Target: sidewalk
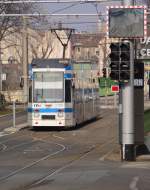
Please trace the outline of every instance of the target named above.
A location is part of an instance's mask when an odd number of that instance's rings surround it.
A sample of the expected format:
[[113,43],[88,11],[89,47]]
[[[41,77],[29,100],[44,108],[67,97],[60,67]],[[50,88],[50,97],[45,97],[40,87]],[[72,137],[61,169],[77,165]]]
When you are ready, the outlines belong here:
[[24,128],[28,127],[28,123],[23,123],[18,125],[14,126],[16,127],[11,126],[13,127],[9,127],[3,130],[5,131],[3,132],[12,133],[16,132]]

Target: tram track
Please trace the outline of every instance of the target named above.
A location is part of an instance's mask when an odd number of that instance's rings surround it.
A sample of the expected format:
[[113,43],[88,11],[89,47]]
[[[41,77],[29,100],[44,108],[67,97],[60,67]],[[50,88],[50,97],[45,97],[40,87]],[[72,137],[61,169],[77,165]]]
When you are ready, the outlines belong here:
[[58,143],[50,142],[48,143],[53,144],[61,147],[61,149],[49,154],[48,154],[45,156],[37,160],[32,162],[17,170],[15,170],[8,175],[0,178],[0,182],[4,181],[13,176],[14,176],[19,173],[26,169],[30,168],[35,165],[36,165],[40,162],[45,160],[52,156],[53,156],[65,150],[67,148],[63,145]]
[[[59,173],[60,172],[61,172],[65,169],[69,168],[69,167],[74,165],[77,162],[83,159],[84,158],[85,158],[95,150],[99,148],[103,149],[101,148],[103,148],[114,141],[116,139],[112,138],[111,140],[104,143],[96,146],[92,146],[87,150],[82,153],[76,158],[68,162],[62,166],[52,171],[52,169],[48,171],[50,172],[45,176],[44,176],[29,184],[24,186],[23,188],[22,186],[22,190],[29,190],[33,188],[33,189],[37,187],[43,183],[51,177]],[[18,189],[13,189],[16,190],[20,190]]]
[[71,166],[82,159],[89,155],[91,153],[98,148],[102,148],[107,145],[113,142],[115,140],[113,139],[108,142],[98,146],[98,145],[95,147],[96,146],[92,146],[88,149],[90,150],[88,150],[83,153],[77,158],[69,162],[63,166],[57,169],[51,173],[46,176],[42,178],[37,180],[37,182],[36,182],[29,186],[31,187],[29,189],[35,186],[39,185],[49,178],[58,173]]
[[[27,190],[39,185],[49,178],[58,173],[71,166],[76,163],[76,162],[81,160],[86,157],[95,150],[99,148],[101,149],[103,148],[114,141],[115,140],[113,137],[112,139],[103,143],[97,144],[96,146],[92,146],[85,151],[79,153],[79,155],[75,158],[71,160],[67,161],[67,163],[62,165],[56,169],[52,168],[49,169],[46,175],[44,175],[41,177],[28,184],[26,184],[23,186],[21,186],[21,189],[23,190]],[[34,166],[36,166],[42,162],[66,150],[67,150],[65,145],[57,143],[52,143],[61,147],[61,149],[56,151],[41,158],[40,159],[33,162],[19,169],[12,172],[8,175],[1,178],[0,177],[0,182],[5,182],[10,178],[22,173],[23,172],[28,169],[30,169]],[[48,142],[51,143],[53,142]],[[43,141],[45,141],[44,139]]]
[[[25,144],[26,143],[24,143],[17,145],[16,145],[12,147],[11,145],[11,148],[8,148],[8,144],[7,146],[6,143],[11,142],[11,141],[21,139],[23,137],[27,137],[28,136],[29,138],[29,134],[25,134],[18,136],[19,135],[16,136],[3,141],[0,141],[0,146],[1,144],[2,148],[0,148],[0,153],[4,152],[5,149],[5,151],[9,149],[10,150],[16,148],[17,148]],[[34,136],[30,135],[31,138],[34,138],[32,137]]]
[[[0,147],[1,145],[0,149],[0,153],[10,150],[12,150],[16,148],[18,148],[24,145],[27,145],[28,143],[24,143],[17,145],[16,145],[12,147],[11,145],[11,148],[8,148],[8,147],[5,143],[15,140],[17,139],[15,138],[19,139],[23,137],[29,136],[29,134],[23,134],[25,135],[20,135],[19,137],[18,134],[16,138],[16,136],[10,139],[4,140],[5,141],[0,141]],[[109,113],[109,110],[105,109],[107,110],[104,109],[99,119],[105,116]],[[30,136],[32,137],[30,138],[34,138],[35,137],[31,136],[35,134],[33,131]],[[31,143],[33,142],[29,142],[29,145]],[[34,143],[34,140],[33,141]]]
[[[25,175],[25,174],[35,170],[35,168],[40,167],[46,160],[54,158],[58,155],[62,152],[63,152],[63,156],[65,159],[64,155],[68,155],[67,157],[67,161],[65,160],[65,164],[62,160],[59,165],[49,168],[48,168],[38,176],[34,177],[35,179],[30,180],[30,179],[25,182],[21,185],[21,188],[18,188],[17,186],[12,189],[15,190],[26,190],[37,187],[39,185],[40,185],[50,178],[55,175],[76,163],[89,155],[96,149],[100,150],[102,154],[105,152],[104,156],[105,158],[106,152],[110,152],[110,148],[108,151],[108,144],[110,144],[115,141],[115,139],[111,137],[110,140],[104,140],[104,142],[96,143],[95,145],[83,147],[75,155],[74,152],[74,148],[80,147],[80,143],[73,144],[73,146],[70,146],[77,137],[76,135],[74,140],[72,139],[73,135],[69,136],[67,132],[61,134],[67,134],[67,137],[66,135],[60,136],[56,135],[59,133],[55,132],[51,132],[47,135],[40,133],[31,132],[29,136],[29,134],[25,134],[21,136],[17,137],[17,138],[22,137],[20,138],[27,137],[27,136],[33,138],[34,138],[35,143],[37,141],[43,142],[48,144],[52,144],[56,146],[59,146],[59,150],[56,150],[44,156],[37,160],[30,162],[27,164],[22,165],[20,168],[15,170],[10,173],[8,173],[0,178],[1,185],[5,185],[5,183],[10,182],[19,176]],[[16,140],[16,136],[12,138],[4,141],[1,141],[0,144],[4,143],[2,146],[3,146],[3,151],[1,151],[1,153],[9,150],[15,149],[14,150],[25,145],[26,145],[26,143],[21,143],[20,145],[16,145],[13,147],[8,148],[5,144],[7,142],[11,141]],[[94,131],[100,127],[96,125],[93,129],[90,125],[86,127],[89,132],[89,128],[90,126],[90,134],[93,134]],[[109,112],[105,111],[106,115],[105,118],[106,118]],[[72,152],[73,150],[73,156],[71,153],[69,157],[70,150]],[[27,141],[27,145],[31,143],[33,142],[28,142]],[[107,127],[105,126],[101,126],[100,128]],[[84,143],[83,138],[81,142],[82,143]],[[82,132],[85,132],[84,127]],[[81,134],[85,136],[86,134],[82,133]],[[70,142],[70,139],[72,143],[67,143]],[[104,147],[107,147],[107,148],[103,149]],[[81,133],[77,133],[77,135],[79,134]],[[51,139],[50,137],[52,137],[52,141]],[[70,147],[69,149],[66,147]],[[86,145],[87,143],[83,144]],[[46,139],[49,138],[49,140]],[[59,142],[61,143],[56,143]]]
[[[37,136],[35,136],[35,132],[31,132],[30,134],[25,134],[17,136],[19,135],[14,135],[16,136],[3,141],[0,141],[0,145],[3,147],[0,149],[0,153],[10,150],[12,150],[16,148],[18,148],[22,146],[30,144],[34,142],[39,141],[43,139],[45,139],[51,136],[49,135],[48,135],[45,137],[44,138],[38,137],[36,137],[41,135],[37,134]],[[8,143],[14,140],[17,141],[19,139],[24,138],[22,137],[27,137],[31,138],[31,142],[26,142],[19,144],[17,144],[13,146],[11,145],[10,149],[7,144]]]

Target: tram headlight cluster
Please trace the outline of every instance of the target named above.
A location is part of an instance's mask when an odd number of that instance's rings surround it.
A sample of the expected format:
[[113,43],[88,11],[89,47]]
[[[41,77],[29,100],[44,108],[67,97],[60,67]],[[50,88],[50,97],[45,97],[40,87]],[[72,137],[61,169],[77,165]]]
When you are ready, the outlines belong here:
[[40,113],[36,112],[34,112],[34,118],[39,118],[40,117]]
[[64,111],[65,110],[61,109],[59,110],[58,111],[58,117],[63,117],[64,115]]

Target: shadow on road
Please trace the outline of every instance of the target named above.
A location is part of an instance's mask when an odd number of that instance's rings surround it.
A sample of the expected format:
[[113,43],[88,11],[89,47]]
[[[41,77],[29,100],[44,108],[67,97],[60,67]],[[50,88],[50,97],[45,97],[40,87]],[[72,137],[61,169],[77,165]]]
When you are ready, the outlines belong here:
[[95,118],[91,120],[85,122],[81,124],[77,125],[73,127],[68,128],[66,127],[61,127],[55,126],[49,127],[45,126],[47,127],[43,126],[33,127],[29,128],[29,130],[37,132],[39,131],[42,132],[49,131],[50,133],[50,131],[54,132],[58,131],[56,132],[61,131],[69,131],[80,130],[78,129],[83,128],[85,127],[89,124],[93,123],[103,118],[101,117],[97,117],[99,118]]

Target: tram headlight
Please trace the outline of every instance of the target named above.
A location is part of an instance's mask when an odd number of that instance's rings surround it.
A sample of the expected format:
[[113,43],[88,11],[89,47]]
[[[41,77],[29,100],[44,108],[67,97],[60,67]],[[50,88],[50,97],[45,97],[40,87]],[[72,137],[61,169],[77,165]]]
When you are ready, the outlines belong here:
[[39,118],[40,116],[41,115],[37,112],[34,112],[34,118]]
[[63,117],[64,115],[64,111],[65,110],[61,109],[59,110],[58,111],[58,117]]

